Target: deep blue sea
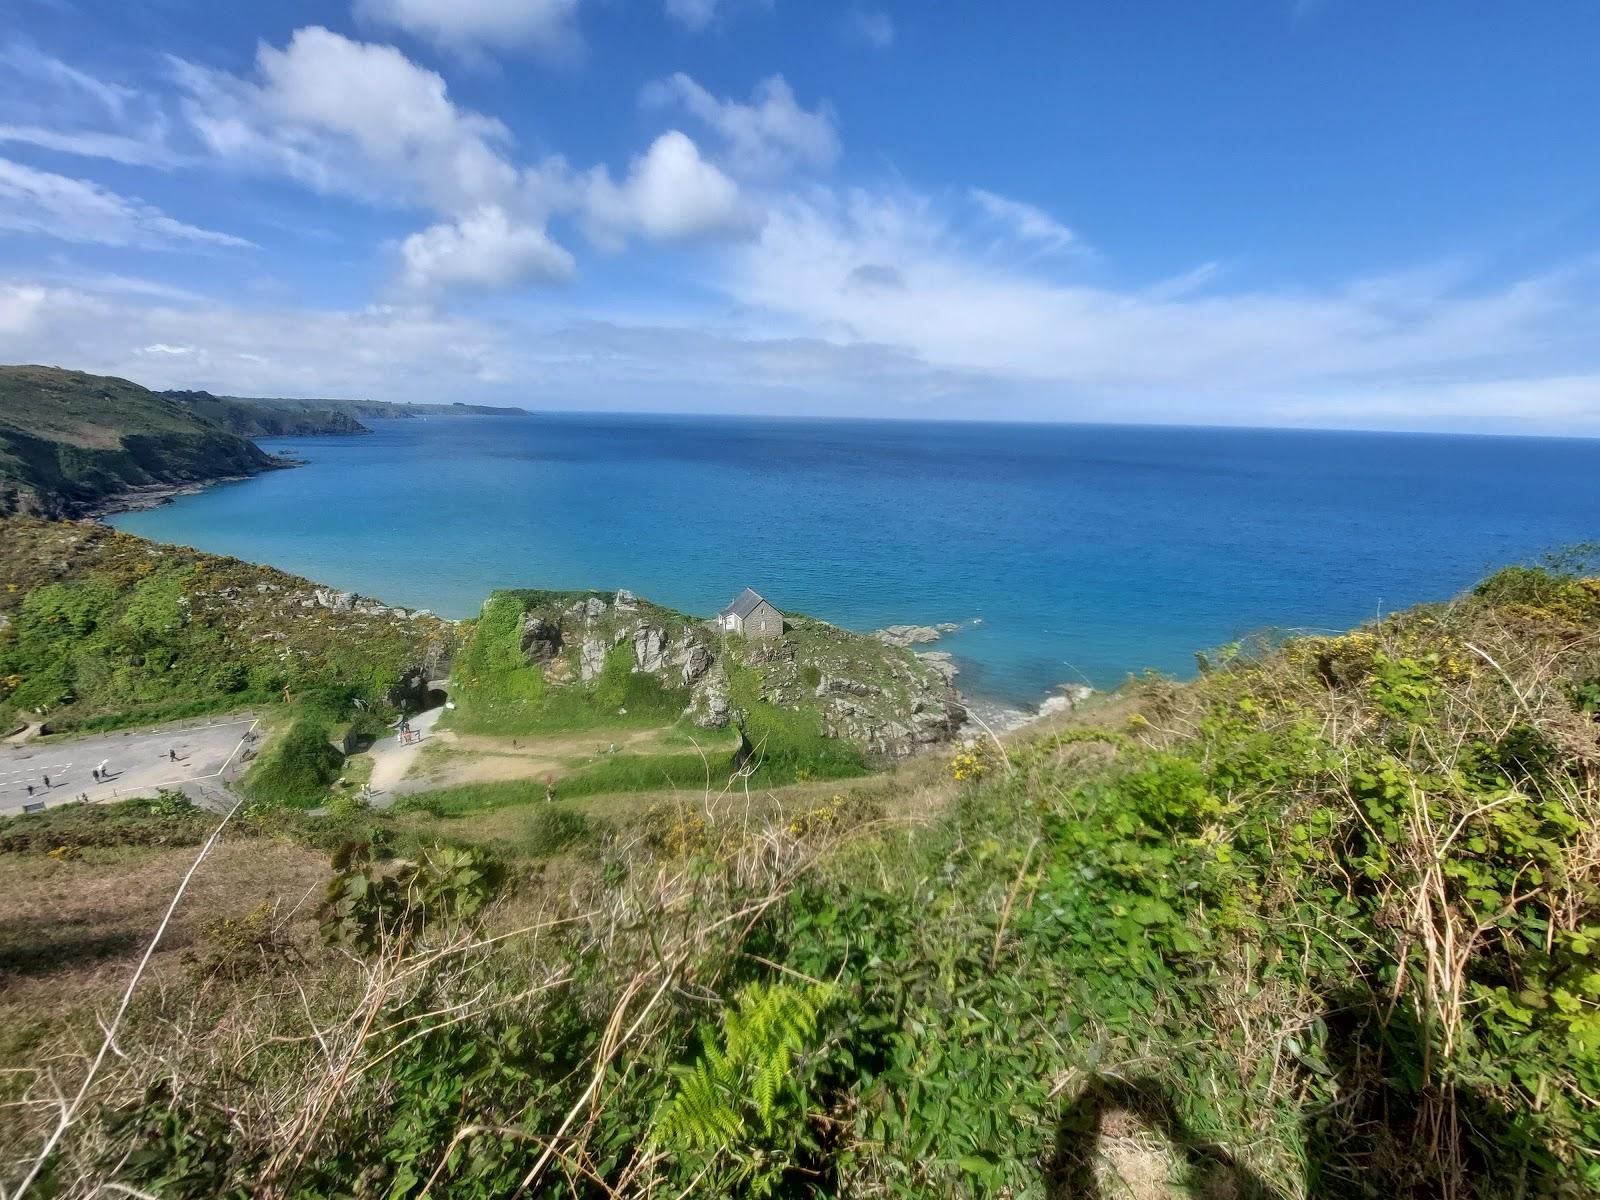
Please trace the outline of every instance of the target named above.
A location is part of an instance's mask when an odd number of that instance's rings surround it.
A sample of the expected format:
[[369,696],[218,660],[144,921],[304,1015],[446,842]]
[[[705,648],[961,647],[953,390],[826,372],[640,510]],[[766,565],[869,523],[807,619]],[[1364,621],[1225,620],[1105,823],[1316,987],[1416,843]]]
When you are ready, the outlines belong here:
[[1184,428],[594,415],[536,415],[379,421],[372,436],[274,440],[266,448],[307,459],[307,466],[226,485],[112,522],[128,532],[255,560],[389,601],[458,617],[475,614],[492,587],[625,588],[672,607],[710,615],[747,584],[783,607],[863,631],[895,623],[963,622],[964,630],[936,647],[957,654],[963,689],[997,700],[1031,704],[1065,681],[1108,687],[1137,669],[1192,673],[1193,653],[1265,628],[1342,629],[1387,610],[1451,596],[1494,566],[1600,536],[1600,441]]

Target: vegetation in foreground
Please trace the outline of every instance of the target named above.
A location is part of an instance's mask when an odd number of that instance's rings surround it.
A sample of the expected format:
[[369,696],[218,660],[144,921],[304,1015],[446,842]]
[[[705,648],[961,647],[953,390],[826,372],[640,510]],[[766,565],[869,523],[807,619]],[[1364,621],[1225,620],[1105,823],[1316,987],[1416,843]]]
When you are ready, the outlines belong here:
[[[895,819],[896,774],[869,781],[876,789],[774,809],[725,792],[670,806],[611,834],[579,818],[541,821],[541,847],[575,865],[554,875],[512,852],[421,845],[340,850],[321,912],[321,944],[281,920],[216,931],[189,986],[145,993],[39,1178],[50,1192],[90,1196],[107,1184],[163,1196],[852,1195],[1060,1196],[1111,1195],[1577,1197],[1600,1191],[1600,582],[1555,568],[1505,570],[1456,603],[1406,612],[1344,637],[1297,640],[1256,658],[1227,654],[1192,686],[1145,681],[1090,720],[1009,747],[968,747],[948,762],[951,803],[936,820]],[[34,1054],[14,1140],[40,1146],[85,1069],[81,1048]]]

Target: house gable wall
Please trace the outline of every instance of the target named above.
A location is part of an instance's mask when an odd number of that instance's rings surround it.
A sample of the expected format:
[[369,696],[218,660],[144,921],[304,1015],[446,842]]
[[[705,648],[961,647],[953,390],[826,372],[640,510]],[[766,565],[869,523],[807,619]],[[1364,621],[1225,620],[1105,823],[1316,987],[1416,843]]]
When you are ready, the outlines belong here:
[[783,615],[769,603],[764,600],[742,619],[743,632],[747,637],[758,638],[777,638],[783,635]]

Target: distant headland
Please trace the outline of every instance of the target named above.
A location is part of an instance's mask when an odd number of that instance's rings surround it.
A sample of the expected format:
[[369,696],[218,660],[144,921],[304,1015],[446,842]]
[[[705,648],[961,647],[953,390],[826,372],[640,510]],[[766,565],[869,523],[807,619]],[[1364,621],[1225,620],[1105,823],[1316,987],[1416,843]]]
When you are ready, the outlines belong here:
[[92,516],[147,507],[209,484],[296,465],[293,459],[267,453],[254,443],[255,438],[361,434],[370,432],[363,420],[408,419],[438,415],[522,415],[522,409],[463,404],[395,404],[366,400],[219,397],[204,391],[153,391],[123,379],[40,365],[0,366],[0,514],[21,513],[55,518]]

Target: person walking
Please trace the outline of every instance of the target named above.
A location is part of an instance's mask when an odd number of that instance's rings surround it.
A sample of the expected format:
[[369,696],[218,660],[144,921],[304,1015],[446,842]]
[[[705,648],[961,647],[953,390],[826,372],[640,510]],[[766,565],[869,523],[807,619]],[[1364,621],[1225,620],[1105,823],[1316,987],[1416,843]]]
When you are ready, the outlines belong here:
[[175,762],[178,760],[174,749],[169,747],[169,762]]
[[98,767],[92,769],[92,775],[95,782],[98,783],[101,781],[101,773]]
[[52,787],[49,775],[46,774],[42,776],[43,785],[46,791]]
[[32,784],[26,785],[27,794],[29,797],[33,797],[35,789]]

